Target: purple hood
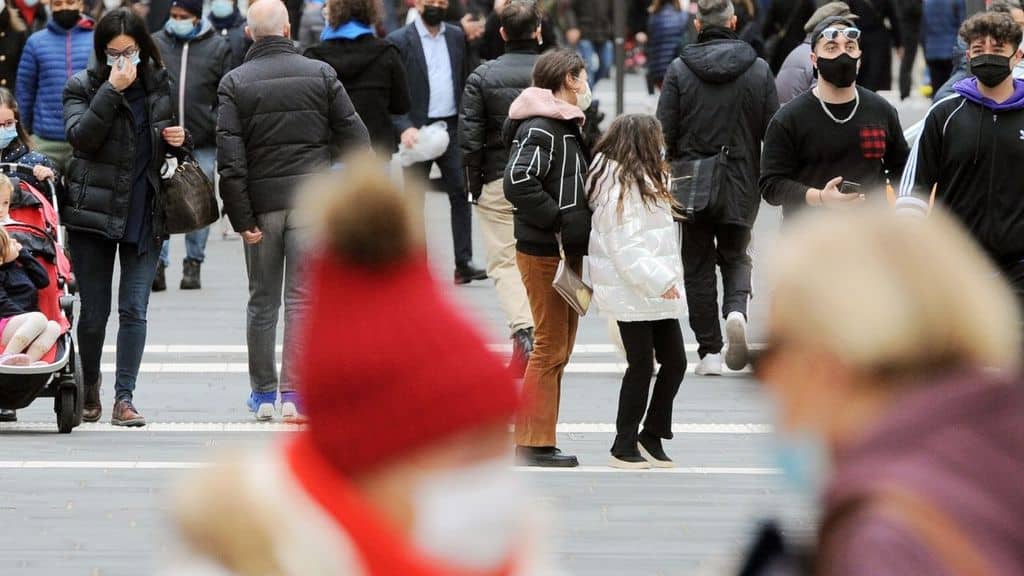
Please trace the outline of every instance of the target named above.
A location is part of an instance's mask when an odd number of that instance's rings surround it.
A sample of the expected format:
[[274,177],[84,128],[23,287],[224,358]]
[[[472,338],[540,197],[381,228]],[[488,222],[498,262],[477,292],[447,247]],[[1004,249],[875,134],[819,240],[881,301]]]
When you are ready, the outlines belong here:
[[1024,109],[1024,80],[1014,79],[1014,93],[1008,100],[1002,103],[997,103],[990,99],[982,95],[978,87],[978,78],[970,77],[957,82],[954,86],[954,91],[969,100],[996,112],[1003,111]]
[[[978,370],[968,370],[942,376],[897,401],[867,435],[835,453],[835,470],[826,493],[826,512],[834,512],[849,503],[893,486],[917,494],[958,525],[987,560],[994,575],[1024,574],[1024,387],[1021,382]],[[885,570],[900,564],[907,574],[944,573],[941,560],[902,525],[869,512],[851,520],[835,543],[835,562],[853,561],[851,576],[896,572]],[[874,553],[882,542],[887,554]],[[909,565],[895,560],[916,559]]]

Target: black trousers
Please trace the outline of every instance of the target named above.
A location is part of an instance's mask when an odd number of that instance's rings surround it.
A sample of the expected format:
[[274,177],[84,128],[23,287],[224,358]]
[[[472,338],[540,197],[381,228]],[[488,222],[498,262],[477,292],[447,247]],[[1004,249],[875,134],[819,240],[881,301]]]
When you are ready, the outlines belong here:
[[928,60],[927,64],[929,71],[930,81],[934,94],[938,93],[942,86],[948,81],[952,74],[953,70],[953,64],[952,60]]
[[[617,434],[611,451],[616,456],[634,455],[637,451],[638,430],[645,413],[644,428],[647,433],[665,439],[671,439],[673,435],[671,430],[673,402],[685,374],[687,364],[683,339],[679,320],[667,320],[618,323],[627,358],[628,366],[622,381],[616,423]],[[650,391],[655,356],[661,365],[651,395]]]
[[723,338],[719,320],[716,265],[721,269],[724,291],[722,307],[722,317],[737,311],[746,315],[748,302],[752,292],[751,282],[752,260],[747,252],[751,237],[751,229],[741,226],[699,222],[682,224],[682,257],[684,268],[684,281],[689,312],[690,325],[698,341],[700,357],[720,353],[723,347]]
[[[435,162],[440,169],[442,190],[448,194],[451,208],[451,225],[456,266],[462,266],[471,263],[473,255],[472,251],[471,208],[465,188],[464,176],[462,172],[461,159],[458,146],[457,117],[446,119],[450,140],[450,144],[444,155],[431,162],[416,164],[406,169],[406,177],[412,176],[426,182],[429,177],[432,166]],[[437,121],[429,120],[427,125]]]

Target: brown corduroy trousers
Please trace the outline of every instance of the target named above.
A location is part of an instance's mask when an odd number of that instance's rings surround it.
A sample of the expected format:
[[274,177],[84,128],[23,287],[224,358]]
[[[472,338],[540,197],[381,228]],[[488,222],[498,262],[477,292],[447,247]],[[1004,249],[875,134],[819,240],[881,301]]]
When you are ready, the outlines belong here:
[[[574,346],[579,317],[551,286],[561,258],[532,256],[517,251],[517,264],[527,293],[534,323],[534,348],[525,372],[523,388],[524,404],[516,420],[515,439],[517,445],[533,447],[552,447],[556,445],[556,427],[558,418],[562,378]],[[577,272],[582,266],[582,257],[571,258],[570,265]]]

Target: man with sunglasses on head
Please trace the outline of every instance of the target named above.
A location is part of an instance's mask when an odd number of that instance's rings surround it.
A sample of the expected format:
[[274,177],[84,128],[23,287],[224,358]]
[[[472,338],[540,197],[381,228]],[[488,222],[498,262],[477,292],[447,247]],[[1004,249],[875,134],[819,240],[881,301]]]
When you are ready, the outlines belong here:
[[928,213],[933,202],[941,203],[959,219],[991,257],[1014,287],[1020,301],[1024,304],[1024,198],[1020,189],[1024,174],[1024,80],[1015,79],[1010,72],[1024,59],[1020,46],[1024,33],[1008,14],[988,12],[976,15],[965,22],[959,32],[966,44],[970,68],[975,77],[963,79],[954,86],[955,94],[934,105],[926,118],[923,130],[914,147],[913,159],[904,176],[896,206],[901,210]]
[[896,109],[880,96],[856,85],[861,56],[860,32],[849,18],[834,17],[823,20],[812,33],[812,61],[819,78],[817,86],[781,108],[770,124],[764,142],[760,184],[761,193],[769,204],[782,207],[787,217],[809,206],[831,208],[853,205],[871,197],[884,198],[888,176],[901,174],[909,153]]

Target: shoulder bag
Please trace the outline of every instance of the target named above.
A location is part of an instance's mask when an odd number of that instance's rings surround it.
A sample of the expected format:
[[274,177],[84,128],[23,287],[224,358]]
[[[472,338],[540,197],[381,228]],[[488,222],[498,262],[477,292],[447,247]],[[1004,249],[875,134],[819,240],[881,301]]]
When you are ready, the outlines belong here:
[[585,316],[592,301],[593,290],[582,279],[568,264],[560,234],[557,236],[561,260],[556,271],[552,286],[555,290],[579,316]]

